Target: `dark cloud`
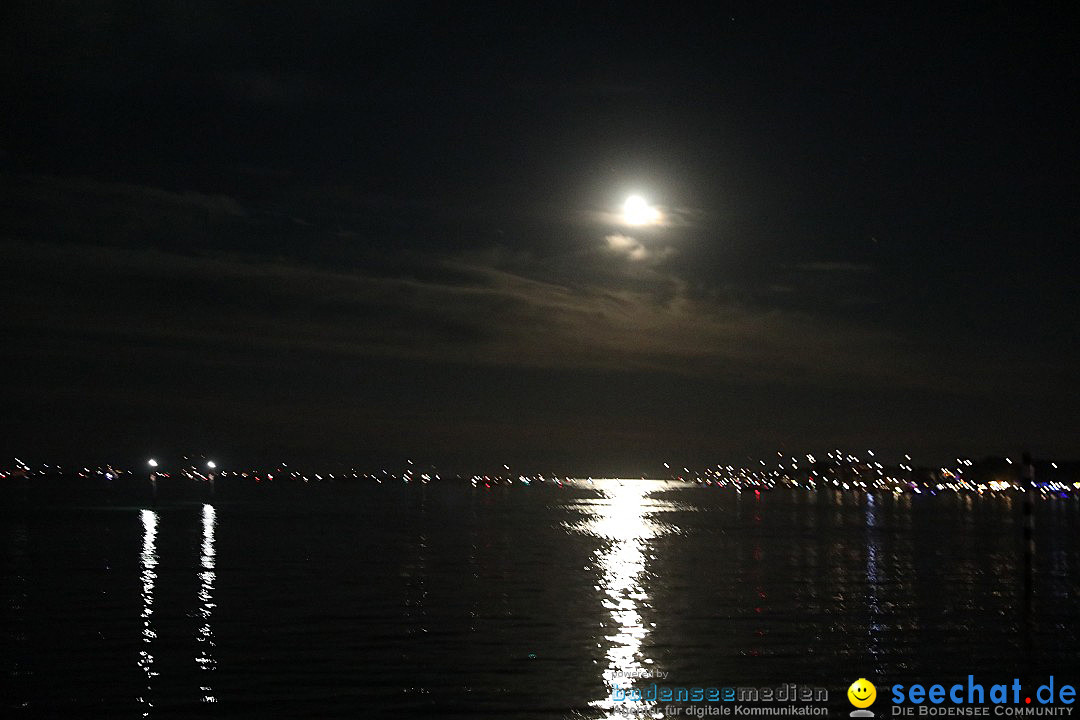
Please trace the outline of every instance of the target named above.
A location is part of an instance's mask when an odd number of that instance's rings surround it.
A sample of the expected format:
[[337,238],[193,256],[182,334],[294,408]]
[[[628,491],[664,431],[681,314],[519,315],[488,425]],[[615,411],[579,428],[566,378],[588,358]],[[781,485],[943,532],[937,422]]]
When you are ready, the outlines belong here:
[[[632,277],[594,273],[604,284],[583,284],[554,277],[559,265],[514,258],[512,270],[478,257],[400,258],[394,274],[373,275],[361,268],[351,270],[258,257],[221,256],[94,245],[8,242],[3,249],[12,269],[13,308],[4,324],[10,333],[47,333],[76,344],[92,340],[102,347],[116,342],[203,349],[205,362],[243,350],[274,352],[287,350],[344,358],[382,357],[468,365],[575,370],[652,371],[683,377],[688,382],[717,375],[752,383],[796,380],[826,387],[839,385],[948,387],[956,379],[933,371],[925,349],[889,332],[778,306],[770,307],[694,296],[680,278],[652,270],[649,282],[635,285]],[[604,261],[602,256],[577,255],[576,263]],[[973,358],[975,369],[988,364]]]

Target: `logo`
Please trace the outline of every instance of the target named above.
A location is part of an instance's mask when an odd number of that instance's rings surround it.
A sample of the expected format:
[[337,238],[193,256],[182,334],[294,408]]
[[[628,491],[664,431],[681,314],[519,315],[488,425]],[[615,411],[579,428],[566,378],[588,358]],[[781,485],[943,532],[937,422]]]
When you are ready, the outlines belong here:
[[1075,686],[1059,683],[1052,674],[1047,683],[1039,686],[1033,694],[1030,690],[1025,691],[1019,678],[1013,678],[1010,684],[1001,683],[986,686],[968,674],[966,684],[958,683],[948,686],[941,684],[926,685],[919,683],[908,686],[897,684],[892,686],[892,716],[908,717],[917,716],[945,716],[949,717],[974,716],[1068,716],[1072,714],[1077,692]]
[[859,678],[848,688],[847,695],[849,702],[857,709],[850,712],[850,717],[857,718],[874,718],[874,713],[866,709],[876,701],[876,689],[874,685],[864,678]]

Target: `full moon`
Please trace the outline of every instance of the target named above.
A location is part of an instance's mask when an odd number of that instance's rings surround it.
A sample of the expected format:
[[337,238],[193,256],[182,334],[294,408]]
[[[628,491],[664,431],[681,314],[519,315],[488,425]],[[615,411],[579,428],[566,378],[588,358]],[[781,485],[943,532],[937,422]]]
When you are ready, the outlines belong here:
[[648,203],[646,199],[639,195],[630,195],[623,204],[623,220],[626,224],[634,226],[651,225],[659,223],[661,219],[661,215],[659,210]]

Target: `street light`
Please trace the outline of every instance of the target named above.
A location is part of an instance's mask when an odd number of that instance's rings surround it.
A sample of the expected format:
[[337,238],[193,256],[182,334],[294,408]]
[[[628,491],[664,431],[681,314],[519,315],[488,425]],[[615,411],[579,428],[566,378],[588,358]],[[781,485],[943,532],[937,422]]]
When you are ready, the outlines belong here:
[[207,462],[207,467],[212,470],[217,468],[215,467],[217,467],[215,462],[211,460]]
[[148,465],[153,468],[154,468],[158,467],[158,463],[155,459],[151,458],[150,460],[149,458]]

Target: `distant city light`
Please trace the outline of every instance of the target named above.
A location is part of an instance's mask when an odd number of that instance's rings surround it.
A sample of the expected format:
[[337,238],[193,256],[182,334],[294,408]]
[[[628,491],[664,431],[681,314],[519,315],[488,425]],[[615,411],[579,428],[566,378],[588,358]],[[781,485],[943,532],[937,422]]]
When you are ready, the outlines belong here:
[[[865,461],[836,449],[824,460],[812,453],[786,454],[778,451],[776,465],[748,456],[749,466],[738,467],[734,465],[680,466],[668,461],[662,462],[668,480],[701,484],[705,486],[760,493],[774,489],[827,490],[848,490],[861,493],[920,494],[934,495],[943,492],[984,494],[1032,491],[1048,499],[1073,497],[1080,488],[1080,473],[1072,463],[1039,460],[1036,466],[1049,469],[1048,478],[1021,477],[1016,471],[1019,464],[1004,455],[976,460],[954,455],[955,465],[915,468],[908,455],[903,455],[907,462],[881,462],[879,451],[867,450]],[[213,483],[214,478],[251,478],[256,482],[346,482],[365,479],[381,484],[387,479],[396,479],[407,483],[463,480],[487,488],[515,485],[526,487],[550,482],[562,487],[564,481],[573,482],[572,478],[516,471],[511,475],[509,463],[502,463],[498,475],[446,475],[418,469],[418,464],[428,468],[424,460],[406,460],[406,467],[399,472],[363,473],[354,468],[344,472],[315,472],[311,469],[288,469],[284,461],[272,468],[250,468],[219,472],[217,463],[200,454],[206,469],[202,472],[188,461],[172,474],[160,470],[157,458],[146,459],[150,480],[156,492],[158,480],[171,478]],[[59,477],[69,476],[92,482],[96,477],[108,482],[133,473],[113,465],[77,465],[66,471],[58,465],[34,463],[33,467],[16,457],[13,465],[0,465],[0,478]]]

